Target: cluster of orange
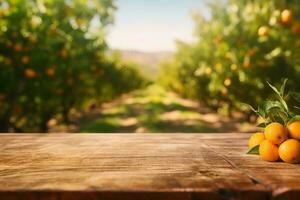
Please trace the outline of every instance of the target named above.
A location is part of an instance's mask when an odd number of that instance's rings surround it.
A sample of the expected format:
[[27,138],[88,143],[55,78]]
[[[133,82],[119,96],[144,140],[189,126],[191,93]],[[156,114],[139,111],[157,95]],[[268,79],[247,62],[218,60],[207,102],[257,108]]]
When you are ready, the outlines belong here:
[[[281,24],[288,27],[289,26],[291,26],[291,29],[292,33],[297,34],[299,34],[300,32],[300,23],[299,21],[295,21],[294,22],[293,17],[294,19],[292,10],[286,9],[281,12],[280,20]],[[261,26],[258,30],[258,35],[262,37],[267,36],[269,33],[269,27],[267,26]]]
[[285,162],[290,163],[300,163],[300,121],[294,121],[286,127],[280,124],[281,123],[274,122],[266,126],[264,133],[256,133],[251,136],[249,140],[249,148],[252,149],[256,147],[259,148],[258,152],[262,159],[266,161],[274,162],[280,159]]

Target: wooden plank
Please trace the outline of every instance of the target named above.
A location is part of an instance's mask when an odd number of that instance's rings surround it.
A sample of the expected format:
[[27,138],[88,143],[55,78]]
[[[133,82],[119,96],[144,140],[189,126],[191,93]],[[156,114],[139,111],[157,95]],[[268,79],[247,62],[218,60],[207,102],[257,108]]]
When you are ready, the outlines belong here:
[[259,156],[244,154],[247,150],[246,143],[249,136],[248,134],[231,134],[224,138],[212,137],[212,135],[204,135],[206,141],[205,144],[211,149],[221,156],[235,167],[252,178],[259,183],[262,184],[271,189],[273,199],[300,199],[300,169],[299,164],[291,164],[280,162],[268,162],[261,160]]
[[184,200],[207,199],[270,199],[272,194],[276,199],[298,199],[299,195],[299,172],[298,165],[290,165],[282,163],[269,163],[261,161],[259,157],[246,155],[248,134],[24,134],[20,135],[4,134],[0,136],[0,199],[106,199],[180,199]]

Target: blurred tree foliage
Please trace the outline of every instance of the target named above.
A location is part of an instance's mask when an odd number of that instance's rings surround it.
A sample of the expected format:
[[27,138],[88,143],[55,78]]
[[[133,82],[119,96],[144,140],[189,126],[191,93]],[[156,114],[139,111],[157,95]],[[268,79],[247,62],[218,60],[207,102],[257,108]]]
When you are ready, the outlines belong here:
[[6,131],[11,130],[28,132],[47,131],[47,122],[55,116],[60,116],[65,122],[69,121],[68,117],[71,110],[80,110],[87,101],[94,99],[99,103],[141,86],[144,81],[134,66],[125,64],[118,59],[108,58],[105,52],[106,48],[105,37],[106,27],[113,22],[113,15],[115,8],[113,0],[6,0],[0,0],[0,131]]
[[239,0],[229,0],[224,4],[217,2],[209,4],[211,12],[211,17],[206,18],[199,14],[194,15],[196,23],[195,34],[196,42],[190,43],[178,42],[177,51],[172,61],[168,63],[163,63],[161,67],[162,71],[160,75],[159,82],[182,95],[191,98],[197,99],[211,107],[217,109],[222,109],[228,112],[234,109],[242,109],[240,102],[244,102],[255,105],[263,99],[270,96],[272,92],[267,86],[266,80],[278,86],[286,76],[289,80],[289,87],[293,90],[300,91],[300,5],[298,0],[257,1]]

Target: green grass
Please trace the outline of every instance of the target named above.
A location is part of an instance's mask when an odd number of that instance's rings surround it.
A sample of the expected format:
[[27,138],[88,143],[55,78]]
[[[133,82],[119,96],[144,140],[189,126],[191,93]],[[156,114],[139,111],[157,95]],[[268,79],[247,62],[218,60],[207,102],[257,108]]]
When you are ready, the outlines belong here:
[[[98,132],[104,133],[135,132],[139,128],[143,128],[146,132],[159,133],[184,132],[184,133],[193,132],[215,132],[217,131],[206,123],[202,122],[200,118],[201,114],[199,114],[195,108],[183,105],[178,99],[168,93],[160,87],[156,85],[152,85],[145,89],[136,92],[126,99],[131,103],[122,102],[109,108],[104,109],[99,117],[85,124],[81,127],[80,132]],[[130,119],[136,122],[129,125],[123,122]],[[166,115],[171,117],[171,119],[163,119]]]

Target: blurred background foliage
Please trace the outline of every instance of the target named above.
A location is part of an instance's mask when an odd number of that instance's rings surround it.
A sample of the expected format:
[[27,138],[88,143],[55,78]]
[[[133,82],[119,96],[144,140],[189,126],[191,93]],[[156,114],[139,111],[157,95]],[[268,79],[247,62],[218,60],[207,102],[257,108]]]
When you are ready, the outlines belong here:
[[107,56],[105,52],[107,48],[105,40],[107,26],[113,22],[113,15],[116,9],[113,0],[5,0],[0,0],[0,7],[0,128],[2,132],[12,131],[23,132],[30,132],[47,131],[47,123],[51,118],[55,117],[68,124],[70,112],[79,110],[91,103],[98,105],[128,91],[139,88],[146,82],[134,65],[122,62],[117,55]]
[[270,97],[272,91],[267,85],[267,81],[279,86],[285,76],[289,79],[288,84],[290,90],[300,91],[300,8],[298,0],[256,1],[240,0],[229,0],[224,4],[217,2],[208,4],[211,11],[211,17],[208,19],[198,13],[194,13],[195,24],[195,34],[196,40],[191,43],[187,43],[180,41],[177,44],[177,50],[173,60],[169,62],[164,62],[161,66],[162,69],[159,77],[159,81],[163,86],[176,92],[187,98],[195,99],[214,109],[230,115],[235,110],[243,110],[242,102],[248,103],[254,105],[266,98]]
[[[135,123],[129,131],[173,132],[224,131],[220,126],[206,127],[207,121],[201,121],[203,117],[193,113],[183,117],[184,112],[192,110],[198,112],[199,106],[171,106],[174,95],[165,94],[161,96],[156,94],[159,87],[151,86],[149,91],[144,89],[150,82],[148,78],[155,73],[150,70],[145,74],[140,73],[139,65],[124,61],[120,53],[110,50],[106,42],[108,28],[114,23],[114,15],[117,9],[113,0],[0,0],[0,132],[48,132],[49,122],[54,119],[65,124],[70,124],[70,115],[88,110],[90,108],[101,108],[102,104],[131,91],[142,88],[142,92],[135,93],[128,105],[123,105],[125,100],[118,105],[127,111],[120,116],[130,116]],[[171,60],[162,62],[156,84],[165,87],[160,91],[172,91],[184,98],[195,100],[216,113],[221,113],[229,116],[236,111],[246,112],[246,117],[251,118],[251,113],[246,111],[241,103],[256,105],[261,101],[272,96],[272,92],[267,85],[267,81],[279,87],[284,78],[288,78],[288,90],[300,91],[300,8],[298,0],[255,1],[243,0],[228,0],[226,1],[209,1],[210,17],[205,16],[198,12],[193,14],[195,25],[193,42],[178,41],[176,52]],[[91,124],[81,130],[102,131],[103,121],[99,119],[96,124]],[[163,122],[161,118],[171,118],[176,114],[186,126],[178,126],[178,119],[170,127],[170,119]],[[127,119],[122,119],[122,124],[130,124]],[[103,120],[109,121],[108,116],[102,114]],[[187,104],[181,98],[177,103]],[[113,130],[107,128],[107,133]],[[144,103],[139,102],[141,97]],[[142,123],[143,129],[139,128]]]

